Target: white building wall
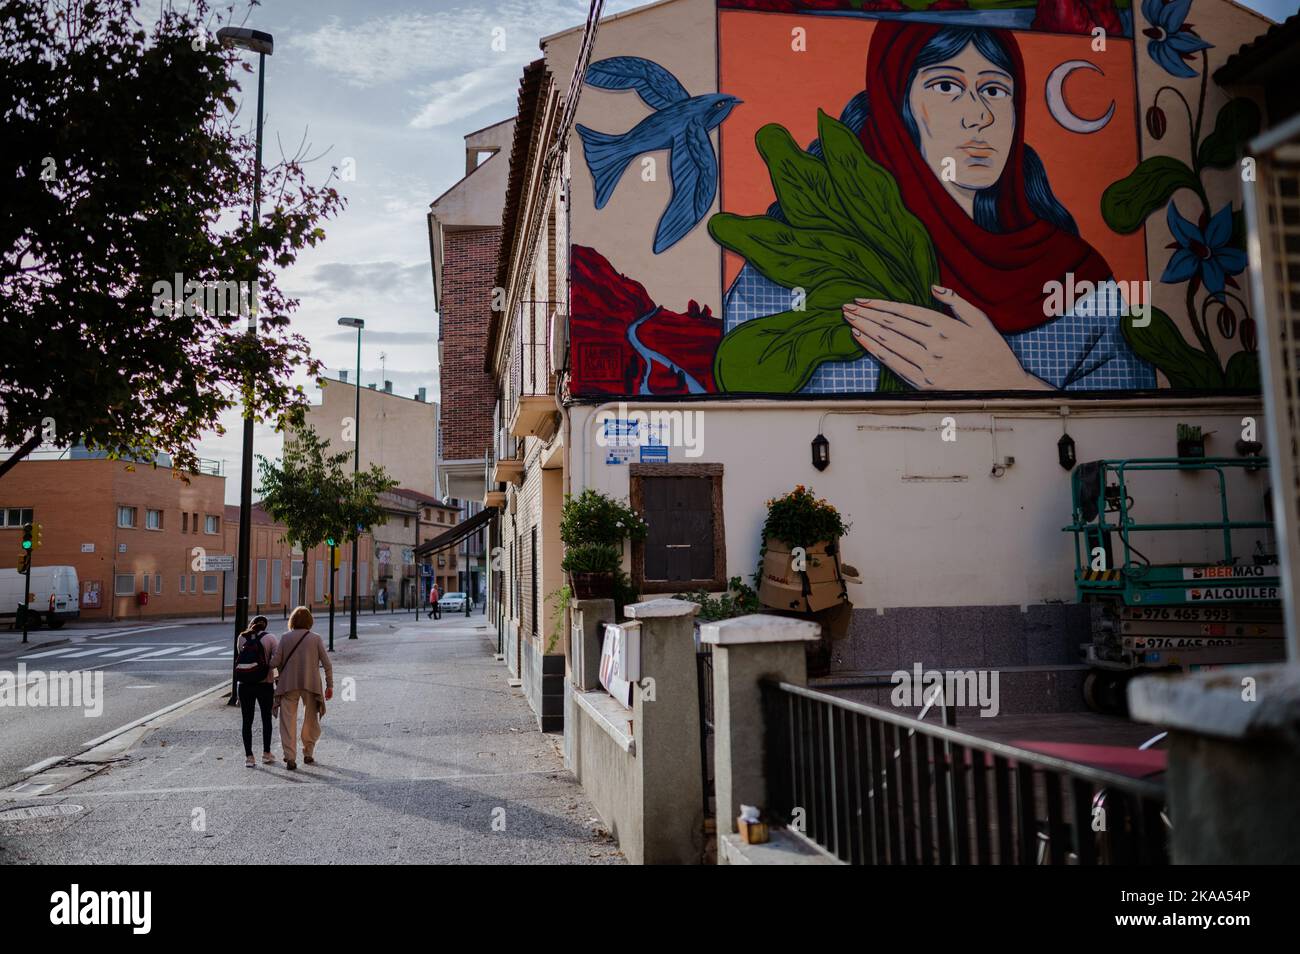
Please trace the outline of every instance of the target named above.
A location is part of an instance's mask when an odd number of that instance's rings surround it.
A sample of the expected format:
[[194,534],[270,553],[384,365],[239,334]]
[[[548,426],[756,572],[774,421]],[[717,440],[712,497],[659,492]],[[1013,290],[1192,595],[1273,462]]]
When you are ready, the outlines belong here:
[[[844,561],[860,569],[865,582],[849,586],[850,599],[857,608],[1032,604],[1074,601],[1072,535],[1061,531],[1071,520],[1070,474],[1059,465],[1057,445],[1065,427],[1075,441],[1078,459],[1175,456],[1177,423],[1199,424],[1208,435],[1207,454],[1232,457],[1244,417],[1253,417],[1264,433],[1259,402],[1244,400],[1126,409],[1077,403],[1040,405],[1038,410],[992,403],[986,408],[863,409],[844,403],[818,405],[765,402],[634,404],[628,408],[670,410],[697,415],[688,436],[698,438],[698,457],[680,445],[669,447],[671,463],[723,463],[727,574],[748,579],[756,567],[767,500],[803,483],[835,505],[852,527],[844,542]],[[1133,484],[1135,521],[1218,519],[1218,482],[1211,474],[1151,476]],[[628,466],[606,464],[596,436],[597,406],[571,407],[571,493],[589,486],[623,499],[629,494]],[[1133,538],[1151,560],[1199,562],[1218,557],[1218,541],[1202,531]],[[1228,490],[1234,519],[1263,520],[1269,477],[1263,470],[1231,473]],[[810,443],[820,430],[830,440],[831,464],[823,473],[812,468]],[[1233,549],[1249,562],[1254,533],[1237,532]],[[949,414],[956,420],[956,441],[944,442],[940,430]],[[995,458],[1016,460],[1001,477],[991,474]]]

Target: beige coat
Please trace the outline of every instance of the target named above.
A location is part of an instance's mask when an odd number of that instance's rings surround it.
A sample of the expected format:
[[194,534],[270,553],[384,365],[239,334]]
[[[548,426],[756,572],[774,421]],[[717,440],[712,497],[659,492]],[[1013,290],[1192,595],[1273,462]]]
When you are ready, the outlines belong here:
[[[321,636],[312,631],[299,629],[287,632],[279,638],[272,664],[278,671],[275,692],[277,698],[293,690],[300,690],[316,695],[323,708],[324,689],[333,689],[332,665]],[[320,673],[322,666],[325,671],[325,685],[322,689]]]

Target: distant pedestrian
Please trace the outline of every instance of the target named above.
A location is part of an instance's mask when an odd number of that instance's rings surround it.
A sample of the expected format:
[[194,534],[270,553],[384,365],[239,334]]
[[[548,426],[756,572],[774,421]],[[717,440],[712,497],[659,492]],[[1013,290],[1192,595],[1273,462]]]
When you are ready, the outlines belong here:
[[433,619],[437,620],[441,618],[441,612],[439,604],[440,595],[440,590],[436,583],[433,583],[430,588],[429,600]]
[[[313,616],[306,606],[298,606],[289,617],[290,631],[281,637],[272,664],[279,671],[275,687],[275,703],[279,711],[282,748],[287,770],[296,770],[297,734],[298,728],[297,719],[299,703],[303,706],[302,737],[303,760],[307,764],[314,764],[314,749],[321,734],[320,719],[325,713],[325,702],[332,698],[333,676],[331,662],[322,638],[311,630]],[[322,688],[320,668],[325,669],[325,682]]]
[[268,618],[260,615],[254,618],[249,626],[238,638],[236,656],[235,677],[239,685],[239,696],[242,712],[242,737],[246,755],[246,765],[254,768],[256,764],[252,747],[252,726],[256,707],[260,707],[262,720],[263,762],[268,765],[276,762],[271,750],[271,729],[274,701],[274,670],[270,664],[278,645],[275,637],[267,633]]

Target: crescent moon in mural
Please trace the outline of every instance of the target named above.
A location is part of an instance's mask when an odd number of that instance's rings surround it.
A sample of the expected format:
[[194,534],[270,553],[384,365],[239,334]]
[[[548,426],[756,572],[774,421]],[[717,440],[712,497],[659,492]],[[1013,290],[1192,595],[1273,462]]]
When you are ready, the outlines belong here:
[[1066,79],[1073,72],[1079,69],[1089,69],[1105,75],[1099,66],[1085,60],[1070,60],[1058,65],[1051,73],[1046,82],[1045,95],[1048,108],[1052,116],[1063,128],[1078,134],[1089,134],[1097,132],[1108,124],[1115,112],[1115,103],[1113,99],[1104,115],[1095,119],[1085,119],[1071,112],[1066,101],[1063,88]]

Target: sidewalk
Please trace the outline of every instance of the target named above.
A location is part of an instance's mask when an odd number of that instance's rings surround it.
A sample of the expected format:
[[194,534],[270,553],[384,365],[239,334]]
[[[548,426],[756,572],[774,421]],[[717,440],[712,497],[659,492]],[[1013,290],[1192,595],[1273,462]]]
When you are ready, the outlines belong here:
[[[187,706],[97,775],[53,795],[0,804],[0,809],[30,805],[63,806],[49,817],[0,822],[0,864],[29,863],[622,863],[622,858],[578,784],[563,767],[555,738],[539,734],[524,697],[506,685],[506,669],[493,659],[494,636],[480,621],[463,617],[403,626],[393,633],[340,643],[334,656],[335,696],[328,706],[315,766],[245,768],[237,712],[217,693]],[[260,717],[254,722],[255,750],[260,748]],[[277,723],[272,748],[281,757]]]

